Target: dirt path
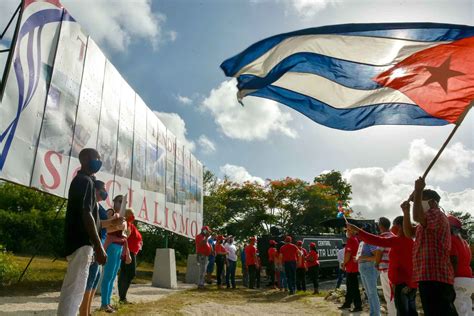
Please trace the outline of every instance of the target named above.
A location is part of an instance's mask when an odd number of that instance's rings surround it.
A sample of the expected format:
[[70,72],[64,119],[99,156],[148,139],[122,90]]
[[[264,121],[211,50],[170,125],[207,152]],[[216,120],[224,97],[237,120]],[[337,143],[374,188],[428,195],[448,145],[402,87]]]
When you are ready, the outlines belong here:
[[[120,306],[119,315],[228,315],[342,315],[335,304],[324,300],[323,296],[316,296],[306,293],[289,296],[284,292],[273,290],[252,290],[241,288],[234,290],[217,290],[215,286],[210,286],[203,290],[197,290],[194,285],[187,285],[180,283],[178,289],[174,290],[155,288],[149,284],[132,285],[128,298],[134,305]],[[0,315],[55,315],[59,292],[52,292],[34,296],[0,297]],[[100,295],[94,299],[93,309],[98,309],[100,304]],[[108,314],[95,311],[94,315],[108,315]],[[357,313],[353,315],[368,315],[368,313]]]
[[[0,315],[13,315],[17,316],[36,315],[55,315],[59,297],[59,292],[51,292],[33,296],[18,296],[10,297],[8,296],[0,297]],[[149,284],[138,284],[140,285],[133,284],[129,291],[129,300],[138,303],[149,303],[160,299],[166,296],[192,288],[192,285],[183,284],[179,284],[178,289],[174,290],[164,289],[153,287]],[[100,296],[96,296],[93,303],[93,310],[100,308]]]

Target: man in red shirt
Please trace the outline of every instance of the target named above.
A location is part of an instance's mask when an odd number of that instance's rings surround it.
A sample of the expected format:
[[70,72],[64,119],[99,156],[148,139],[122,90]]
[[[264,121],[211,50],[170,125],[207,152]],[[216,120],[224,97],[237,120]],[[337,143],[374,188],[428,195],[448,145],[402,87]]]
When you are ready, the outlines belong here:
[[249,243],[250,244],[245,247],[245,256],[246,260],[245,262],[248,270],[249,276],[249,289],[254,289],[255,287],[256,276],[257,254],[257,250],[255,246],[256,242],[256,237],[251,237]]
[[471,253],[469,245],[461,236],[462,224],[459,219],[452,215],[448,215],[448,220],[451,227],[451,237],[452,245],[450,253],[454,271],[454,287],[456,294],[454,304],[459,315],[472,315],[472,301],[471,296],[474,289],[474,280],[472,277],[472,270],[470,266],[471,260]]
[[[394,301],[397,312],[397,315],[417,315],[416,306],[416,290],[417,284],[413,280],[413,263],[412,259],[413,253],[413,240],[404,234],[403,225],[403,216],[399,216],[393,220],[393,230],[398,234],[387,237],[378,236],[368,233],[353,225],[348,224],[348,229],[354,233],[358,233],[358,237],[366,243],[381,247],[390,247],[388,266],[388,277],[391,284],[395,286],[394,293]],[[403,202],[402,207],[409,207],[409,202]]]
[[297,246],[291,243],[292,241],[292,237],[288,235],[285,239],[285,244],[280,248],[280,252],[282,255],[282,260],[283,262],[289,290],[289,294],[291,295],[295,294],[296,286],[295,287],[296,275],[296,264],[298,257],[299,250]]
[[[383,294],[386,302],[387,308],[387,312],[388,316],[396,316],[396,311],[395,304],[393,299],[391,287],[388,275],[388,271],[389,257],[390,247],[378,247],[375,253],[375,266],[379,272],[380,280],[382,287]],[[389,219],[385,217],[380,217],[378,221],[378,226],[380,233],[380,237],[391,237],[395,236],[390,232],[390,227],[391,223]]]
[[352,303],[354,303],[354,307],[350,312],[355,312],[362,311],[362,305],[359,287],[358,274],[358,264],[355,258],[359,247],[359,242],[354,236],[351,230],[347,230],[346,233],[347,240],[345,249],[344,258],[343,268],[346,272],[346,292],[345,301],[341,307],[340,305],[340,309],[345,309],[350,308]]
[[269,284],[268,285],[274,288],[276,288],[275,279],[275,255],[277,251],[276,248],[276,244],[275,240],[270,240],[269,243],[270,246],[267,253],[268,255],[268,261],[267,274],[270,280]]
[[[411,199],[413,200],[413,219],[419,223],[416,227],[416,237],[414,245],[413,259],[414,273],[414,281],[418,282],[420,296],[425,316],[438,315],[457,315],[454,305],[455,293],[453,286],[454,280],[454,273],[450,260],[451,238],[449,222],[446,216],[440,209],[438,205],[441,197],[433,190],[425,189],[425,183],[424,179],[420,177],[415,183],[415,189]],[[410,219],[410,207],[403,208],[404,216],[404,228],[405,234],[409,237],[413,237],[415,232]]]
[[316,249],[316,245],[313,241],[310,244],[310,251],[308,255],[306,256],[306,260],[308,269],[308,273],[314,285],[314,290],[313,294],[318,294],[319,292],[319,285],[318,281],[319,273],[319,257],[318,253]]
[[208,242],[208,240],[210,233],[210,229],[208,226],[204,226],[201,230],[200,234],[196,235],[195,242],[197,257],[197,262],[199,266],[199,271],[198,288],[203,290],[205,280],[208,257],[211,253],[212,249]]
[[306,249],[302,247],[303,243],[300,239],[298,242],[297,240],[297,246],[299,250],[297,262],[296,279],[296,287],[298,291],[302,290],[302,291],[306,292],[306,261],[307,251]]

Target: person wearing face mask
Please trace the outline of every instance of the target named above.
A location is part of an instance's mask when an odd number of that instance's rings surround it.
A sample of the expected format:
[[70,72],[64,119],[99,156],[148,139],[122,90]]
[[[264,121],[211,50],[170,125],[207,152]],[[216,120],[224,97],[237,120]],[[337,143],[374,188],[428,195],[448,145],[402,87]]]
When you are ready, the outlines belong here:
[[[403,223],[403,215],[394,219],[391,231],[393,235],[389,236],[378,236],[368,233],[354,225],[347,224],[347,229],[358,235],[359,239],[367,243],[381,247],[390,247],[388,262],[388,277],[392,286],[391,292],[394,294],[394,301],[396,310],[398,316],[410,316],[417,315],[416,304],[416,291],[417,285],[413,278],[413,247],[414,241],[409,237],[404,234]],[[402,209],[409,207],[409,202],[405,202],[401,204]]]
[[452,245],[450,254],[455,276],[454,279],[454,288],[456,293],[456,297],[454,304],[459,315],[468,316],[474,315],[472,308],[472,301],[471,297],[474,290],[474,280],[472,274],[472,270],[470,265],[471,261],[471,251],[468,243],[461,237],[462,223],[457,217],[448,214],[448,220],[451,227],[451,233]]
[[118,282],[119,302],[123,304],[129,304],[126,297],[129,287],[132,281],[136,274],[136,257],[138,253],[142,248],[143,244],[143,240],[140,233],[134,224],[135,218],[133,209],[130,208],[125,210],[125,216],[128,228],[127,231],[128,238],[127,239],[127,243],[129,250],[131,258],[131,263],[127,265],[125,258],[122,257]]
[[362,311],[362,304],[359,286],[358,276],[359,272],[358,268],[358,264],[355,259],[357,252],[359,248],[359,242],[354,236],[353,232],[349,228],[346,232],[346,236],[347,238],[344,256],[343,268],[346,272],[346,285],[347,289],[344,304],[338,308],[341,309],[347,309],[351,307],[352,303],[354,303],[354,307],[350,312],[357,312]]
[[107,255],[103,247],[98,233],[99,217],[96,197],[94,185],[95,175],[101,168],[100,154],[94,149],[90,148],[86,148],[79,153],[80,169],[70,184],[68,195],[68,200],[65,221],[65,253],[68,263],[67,271],[62,284],[57,314],[63,316],[76,316],[78,312],[86,287],[89,272],[89,268],[95,253],[95,259],[100,265],[104,265],[107,260]]
[[[91,304],[97,288],[101,273],[100,270],[100,266],[95,260],[90,266],[89,270],[89,274],[86,285],[86,290],[79,310],[80,316],[89,316],[91,313]],[[99,234],[102,244],[104,244],[106,236],[106,227],[114,226],[119,225],[123,222],[123,218],[119,218],[110,220],[107,219],[107,214],[106,210],[101,206],[103,205],[98,204],[101,230],[100,228]],[[108,196],[105,186],[104,182],[99,180],[95,180],[94,184],[97,202],[105,201]]]
[[424,179],[420,177],[415,183],[415,189],[410,199],[413,201],[413,218],[418,224],[415,230],[411,224],[410,215],[410,207],[403,208],[404,216],[404,229],[405,233],[408,237],[412,237],[416,235],[414,246],[413,260],[414,272],[414,281],[418,282],[421,301],[425,315],[458,315],[454,306],[455,292],[453,287],[454,279],[454,272],[450,260],[451,241],[450,226],[447,217],[439,208],[440,197],[437,192],[425,188],[425,183]]

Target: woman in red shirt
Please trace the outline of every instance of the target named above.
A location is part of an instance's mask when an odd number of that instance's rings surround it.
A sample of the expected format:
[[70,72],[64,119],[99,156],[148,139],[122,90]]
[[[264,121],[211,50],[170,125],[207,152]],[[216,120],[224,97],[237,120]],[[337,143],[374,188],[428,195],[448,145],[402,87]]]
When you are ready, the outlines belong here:
[[471,315],[472,311],[472,301],[471,296],[474,289],[474,280],[472,277],[472,270],[470,266],[471,260],[471,253],[469,245],[461,236],[462,223],[459,219],[449,214],[448,218],[451,228],[451,260],[454,270],[454,287],[456,294],[454,304],[459,315]]
[[393,233],[397,236],[389,237],[384,237],[373,235],[364,231],[356,226],[347,223],[347,228],[353,232],[358,234],[359,239],[369,244],[384,247],[390,247],[389,258],[388,276],[391,284],[395,286],[394,292],[395,296],[394,300],[397,311],[397,315],[417,315],[415,298],[416,294],[417,285],[413,280],[413,249],[414,241],[410,238],[405,236],[403,228],[403,216],[399,216],[393,220]]
[[224,265],[226,260],[227,251],[223,245],[224,237],[220,234],[217,238],[217,242],[215,247],[216,257],[215,262],[216,260],[217,272],[217,286],[220,290],[222,287],[222,273],[224,269]]
[[318,281],[319,273],[319,258],[318,253],[316,249],[316,245],[313,241],[311,244],[310,242],[310,251],[308,255],[306,256],[306,260],[308,269],[308,273],[314,285],[314,290],[313,294],[319,294],[319,285]]

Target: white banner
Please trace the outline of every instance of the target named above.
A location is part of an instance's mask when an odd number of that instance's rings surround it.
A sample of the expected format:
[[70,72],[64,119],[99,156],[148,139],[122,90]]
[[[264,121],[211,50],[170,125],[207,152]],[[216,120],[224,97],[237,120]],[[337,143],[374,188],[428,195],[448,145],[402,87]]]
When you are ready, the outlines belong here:
[[78,154],[84,147],[96,148],[102,156],[103,166],[96,178],[105,182],[109,195],[106,206],[111,207],[113,197],[119,194],[128,194],[129,206],[135,209],[137,219],[190,238],[194,237],[202,223],[202,166],[165,126],[106,58],[94,41],[84,33],[80,26],[56,0],[25,1],[16,41],[0,107],[0,178],[67,198],[69,185],[79,168]]

